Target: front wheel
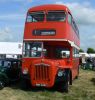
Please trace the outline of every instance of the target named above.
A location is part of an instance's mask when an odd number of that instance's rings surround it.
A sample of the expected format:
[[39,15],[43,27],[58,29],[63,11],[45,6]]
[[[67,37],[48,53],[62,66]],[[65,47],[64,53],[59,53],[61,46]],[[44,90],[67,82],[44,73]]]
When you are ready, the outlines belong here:
[[28,90],[30,88],[31,84],[30,85],[30,80],[26,79],[23,79],[22,77],[21,82],[21,89],[24,90]]
[[1,91],[4,87],[4,82],[2,81],[0,81],[0,89]]
[[64,81],[66,82],[60,82],[58,88],[58,89],[60,92],[64,92],[68,93],[68,88],[69,84],[68,86],[68,81]]
[[64,92],[68,93],[68,88],[69,90],[68,86],[69,88],[69,73],[67,72],[64,78],[64,80],[59,83],[59,90],[60,92]]
[[64,92],[68,93],[68,89],[69,85],[68,83],[70,82],[66,81],[63,83],[63,86]]

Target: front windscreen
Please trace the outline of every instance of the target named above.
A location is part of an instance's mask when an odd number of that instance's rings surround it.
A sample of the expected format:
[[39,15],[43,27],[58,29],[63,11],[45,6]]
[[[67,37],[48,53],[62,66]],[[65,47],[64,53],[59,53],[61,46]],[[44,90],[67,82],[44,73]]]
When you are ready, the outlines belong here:
[[44,12],[30,12],[32,13],[28,13],[27,18],[27,22],[37,22],[44,21]]
[[66,17],[66,13],[63,11],[48,11],[47,14],[47,18],[46,16],[47,20],[48,21],[65,21]]
[[45,52],[44,53],[46,58],[52,59],[52,58],[56,59],[69,58],[70,56],[70,52],[69,48],[63,46],[59,46],[47,45],[47,42],[44,46]]
[[42,53],[42,42],[28,42],[24,43],[24,52],[23,50],[24,57],[41,57]]

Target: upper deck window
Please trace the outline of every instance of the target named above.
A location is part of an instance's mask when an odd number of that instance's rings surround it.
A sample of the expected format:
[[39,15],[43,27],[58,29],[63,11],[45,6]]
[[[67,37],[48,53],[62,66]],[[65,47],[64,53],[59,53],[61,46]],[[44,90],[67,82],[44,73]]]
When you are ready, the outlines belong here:
[[68,21],[71,25],[72,23],[72,18],[71,14],[68,14]]
[[44,12],[30,12],[32,13],[28,13],[27,18],[27,22],[37,22],[44,21]]
[[47,16],[47,21],[65,21],[66,17],[66,13],[63,11],[48,11]]

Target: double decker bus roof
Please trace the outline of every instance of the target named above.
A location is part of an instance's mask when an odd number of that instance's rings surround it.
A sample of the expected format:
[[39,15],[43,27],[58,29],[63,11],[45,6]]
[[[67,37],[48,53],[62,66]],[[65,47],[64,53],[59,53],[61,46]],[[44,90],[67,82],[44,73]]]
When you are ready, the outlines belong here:
[[[47,22],[43,23],[45,21],[40,21],[36,22],[35,21],[33,22],[28,22],[24,25],[26,25],[25,28],[24,37],[24,41],[65,41],[70,42],[68,43],[77,48],[78,48],[80,43],[79,40],[79,39],[74,30],[73,27],[71,27],[73,31],[69,30],[69,27],[66,23],[65,25],[65,21],[61,22],[62,21],[46,21]],[[50,12],[55,11],[63,11],[67,13],[69,12],[72,15],[70,10],[69,9],[69,8],[64,5],[54,4],[49,4],[45,5],[42,5],[33,7],[28,10],[28,13],[33,14],[33,12],[41,13],[41,11],[46,13],[50,11]],[[72,19],[73,19],[73,15],[72,17],[71,15]],[[65,26],[67,25],[68,27]],[[45,34],[43,35],[40,34]]]
[[49,4],[47,5],[42,5],[30,8],[28,11],[29,12],[36,11],[49,10],[64,10],[64,11],[68,10],[70,13],[70,10],[68,9],[69,8],[64,5],[56,4]]

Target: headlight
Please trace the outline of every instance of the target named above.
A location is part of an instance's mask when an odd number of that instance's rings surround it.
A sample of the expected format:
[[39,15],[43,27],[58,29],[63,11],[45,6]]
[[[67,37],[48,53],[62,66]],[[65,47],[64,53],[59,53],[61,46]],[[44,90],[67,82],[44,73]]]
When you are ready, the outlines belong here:
[[23,74],[28,74],[28,69],[24,69],[23,72]]
[[58,73],[59,78],[60,77],[63,76],[64,72],[63,70],[59,70]]

